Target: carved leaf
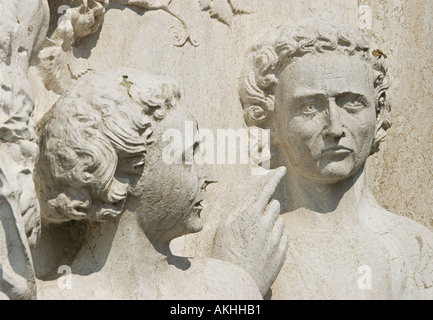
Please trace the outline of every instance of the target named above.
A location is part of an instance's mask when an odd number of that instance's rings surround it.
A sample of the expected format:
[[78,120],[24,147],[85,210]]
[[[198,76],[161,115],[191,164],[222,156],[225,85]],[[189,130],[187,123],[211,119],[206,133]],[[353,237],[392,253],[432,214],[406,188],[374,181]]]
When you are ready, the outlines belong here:
[[374,56],[378,59],[380,59],[382,57],[386,59],[387,57],[388,56],[379,49],[375,49],[377,50],[372,51],[373,56]]
[[225,0],[213,0],[212,2],[210,11],[211,17],[215,18],[221,22],[225,24],[230,25],[231,21],[232,21],[233,13],[229,3]]
[[199,5],[202,11],[209,11],[211,17],[214,18],[227,25],[230,25],[232,21],[234,15],[243,14],[248,14],[252,12],[251,4],[251,0],[199,0]]
[[249,0],[228,0],[234,14],[249,14],[253,12],[251,3],[253,3]]
[[142,8],[148,10],[155,10],[168,7],[172,0],[116,0],[117,2],[126,6],[134,6]]
[[209,10],[211,8],[212,0],[199,0],[199,5],[201,10],[204,11]]

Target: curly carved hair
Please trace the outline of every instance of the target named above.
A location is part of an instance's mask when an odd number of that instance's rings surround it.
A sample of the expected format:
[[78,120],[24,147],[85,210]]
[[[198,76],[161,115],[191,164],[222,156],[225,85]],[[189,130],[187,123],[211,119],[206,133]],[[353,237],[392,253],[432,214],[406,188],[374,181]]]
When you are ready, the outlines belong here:
[[[74,86],[64,93],[48,112],[44,116],[36,128],[40,139],[40,156],[36,168],[35,178],[41,205],[41,215],[49,221],[56,222],[85,219],[100,221],[117,216],[122,212],[128,188],[135,176],[139,176],[145,162],[147,145],[151,143],[152,127],[157,121],[163,119],[167,110],[174,107],[180,98],[178,86],[174,81],[129,69],[118,72],[107,72],[87,75],[79,80]],[[116,170],[122,164],[129,168],[128,174],[121,176]],[[132,104],[138,104],[143,113],[137,115],[136,108],[131,108]]]
[[249,48],[247,58],[238,88],[240,98],[244,111],[244,116],[248,125],[252,126],[267,127],[272,116],[275,106],[274,91],[278,83],[279,75],[287,65],[307,54],[314,54],[333,51],[352,56],[358,56],[372,65],[374,72],[374,83],[376,103],[376,111],[379,123],[379,128],[374,139],[371,150],[372,154],[379,150],[379,145],[386,137],[386,131],[392,125],[389,116],[390,106],[386,99],[386,93],[389,87],[387,80],[387,71],[383,57],[375,58],[370,50],[370,44],[360,31],[349,26],[342,26],[336,27],[320,21],[308,20],[298,24],[290,23],[282,26],[258,43]]

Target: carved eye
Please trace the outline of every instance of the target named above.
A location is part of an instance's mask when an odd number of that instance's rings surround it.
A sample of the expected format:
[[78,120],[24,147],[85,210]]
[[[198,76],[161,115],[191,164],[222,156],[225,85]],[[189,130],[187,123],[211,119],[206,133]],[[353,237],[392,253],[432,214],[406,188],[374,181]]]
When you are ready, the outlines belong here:
[[198,141],[194,143],[193,148],[193,155],[196,155],[200,149],[200,144]]
[[197,141],[193,143],[193,145],[183,152],[182,157],[183,163],[187,164],[191,164],[193,163],[193,159],[196,157],[198,152],[199,152],[200,145],[201,144]]
[[326,99],[323,95],[319,94],[315,95],[310,95],[304,96],[300,98],[298,103],[299,103],[298,115],[301,115],[310,117],[315,115],[318,113],[323,111],[326,105],[327,104]]
[[302,109],[302,113],[305,115],[314,115],[317,111],[318,113],[319,108],[318,106],[313,104],[311,104],[304,106]]
[[365,98],[361,96],[360,96],[355,97],[355,98],[345,102],[343,105],[343,108],[347,111],[351,113],[355,113],[359,111],[368,106],[368,103]]
[[351,102],[346,104],[345,103],[344,108],[348,111],[354,113],[358,111],[364,107],[364,105],[358,102]]

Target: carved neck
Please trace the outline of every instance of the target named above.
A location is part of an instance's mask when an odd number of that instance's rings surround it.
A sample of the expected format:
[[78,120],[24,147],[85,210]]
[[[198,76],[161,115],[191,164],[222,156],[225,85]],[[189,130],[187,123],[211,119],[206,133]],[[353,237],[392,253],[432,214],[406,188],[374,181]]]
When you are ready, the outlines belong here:
[[340,223],[342,221],[348,219],[352,220],[360,217],[360,211],[366,204],[375,202],[367,183],[365,163],[357,173],[345,180],[333,184],[307,180],[296,174],[295,170],[288,168],[285,182],[287,193],[287,211],[301,215],[305,219],[307,214],[312,220],[321,220],[316,222],[323,223],[323,219],[326,215],[327,221]]
[[[171,255],[169,247],[169,242],[158,242],[148,238],[138,224],[134,213],[126,210],[118,219],[111,219],[105,222],[96,222],[92,223],[87,240],[78,255],[72,267],[73,273],[84,274],[88,274],[96,272],[100,274],[106,274],[111,278],[117,275],[121,275],[127,272],[135,277],[145,277],[147,282],[149,282],[149,275],[153,274],[156,267],[165,262]],[[141,279],[130,279],[130,281],[139,280]]]

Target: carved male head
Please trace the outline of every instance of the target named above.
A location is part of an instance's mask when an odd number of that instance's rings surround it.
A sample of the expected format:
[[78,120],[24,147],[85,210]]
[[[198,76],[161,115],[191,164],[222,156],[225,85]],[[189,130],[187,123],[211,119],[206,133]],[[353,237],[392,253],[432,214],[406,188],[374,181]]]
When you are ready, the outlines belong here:
[[363,164],[369,155],[377,151],[380,143],[386,136],[385,130],[390,127],[389,114],[389,106],[386,100],[387,83],[386,78],[386,69],[381,58],[374,57],[366,39],[359,31],[346,26],[333,27],[322,22],[307,21],[297,25],[288,24],[279,28],[275,33],[250,49],[244,73],[241,79],[239,90],[246,120],[249,125],[273,128],[276,135],[280,155],[285,159],[286,164],[305,178],[327,182],[335,182],[354,174]]
[[162,141],[163,130],[174,129],[184,132],[185,121],[194,121],[188,111],[178,104],[180,97],[178,86],[174,81],[128,69],[120,71],[86,75],[65,93],[47,113],[38,125],[41,152],[37,167],[36,179],[44,218],[56,222],[85,219],[101,221],[118,216],[123,210],[129,199],[134,199],[133,210],[140,213],[138,220],[146,230],[169,229],[171,238],[187,233],[199,231],[202,227],[198,214],[201,209],[199,202],[204,198],[205,179],[194,165],[171,165],[164,162],[162,155],[166,142]]

